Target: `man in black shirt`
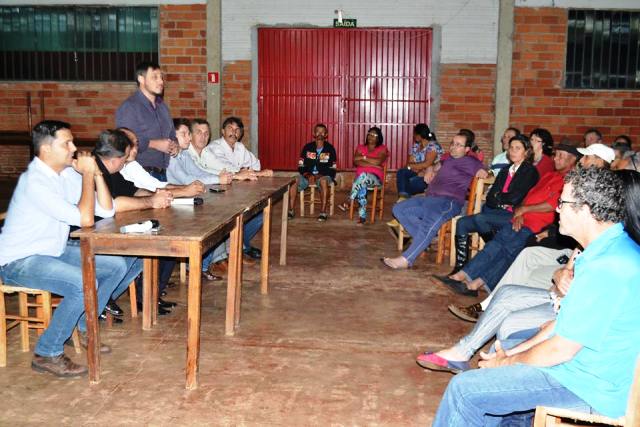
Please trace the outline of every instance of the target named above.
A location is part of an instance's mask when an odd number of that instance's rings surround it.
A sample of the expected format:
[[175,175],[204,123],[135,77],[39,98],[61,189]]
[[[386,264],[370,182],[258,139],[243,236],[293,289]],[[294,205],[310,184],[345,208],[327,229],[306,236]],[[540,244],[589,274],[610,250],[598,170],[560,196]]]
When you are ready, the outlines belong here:
[[336,166],[337,158],[335,148],[327,141],[328,131],[326,125],[322,124],[317,124],[314,128],[314,140],[304,146],[301,152],[298,164],[299,175],[297,178],[297,185],[290,188],[289,210],[288,215],[291,220],[295,215],[295,203],[297,193],[304,190],[310,185],[314,185],[320,188],[321,204],[321,212],[318,218],[320,222],[326,221],[327,217],[327,212],[326,207],[329,188],[335,177],[336,173]]

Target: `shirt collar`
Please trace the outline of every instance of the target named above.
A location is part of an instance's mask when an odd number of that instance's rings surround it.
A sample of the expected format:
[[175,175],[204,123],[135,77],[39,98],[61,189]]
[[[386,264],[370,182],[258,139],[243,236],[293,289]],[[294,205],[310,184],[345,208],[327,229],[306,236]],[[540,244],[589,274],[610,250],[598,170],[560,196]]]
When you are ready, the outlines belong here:
[[[201,157],[195,149],[192,144],[190,144],[188,149],[187,150],[192,156],[198,159]],[[204,148],[203,150],[201,153],[205,152],[204,151]]]
[[51,167],[44,162],[38,157],[34,157],[34,159],[32,163],[34,168],[51,177],[58,179],[60,178],[60,175],[54,171]]
[[519,168],[522,164],[521,162],[519,165],[513,164],[510,166],[509,171],[511,174],[515,174]]
[[606,251],[611,243],[620,236],[625,233],[622,223],[616,223],[601,234],[592,242],[585,249],[579,259],[576,259],[576,264],[580,264],[584,262],[587,262],[591,259],[599,256]]
[[157,109],[158,106],[163,103],[163,100],[161,96],[156,96],[155,99],[155,104],[150,101],[138,87],[136,94],[137,97],[139,101],[153,110]]

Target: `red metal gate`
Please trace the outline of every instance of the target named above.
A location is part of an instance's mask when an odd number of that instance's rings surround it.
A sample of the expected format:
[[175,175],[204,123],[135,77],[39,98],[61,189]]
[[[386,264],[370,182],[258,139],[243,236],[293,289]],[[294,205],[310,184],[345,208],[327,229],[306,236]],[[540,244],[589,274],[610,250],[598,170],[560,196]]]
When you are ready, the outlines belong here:
[[420,122],[429,123],[430,104],[431,46],[431,29],[303,29],[263,28],[258,30],[258,110],[259,154],[264,167],[283,170],[294,170],[297,165],[297,157],[303,144],[311,140],[313,127],[318,122],[326,123],[329,131],[329,140],[337,149],[339,169],[351,169],[354,148],[364,140],[366,131],[371,126],[381,126],[387,147],[391,150],[390,168],[396,169],[405,163],[412,140],[412,126]]

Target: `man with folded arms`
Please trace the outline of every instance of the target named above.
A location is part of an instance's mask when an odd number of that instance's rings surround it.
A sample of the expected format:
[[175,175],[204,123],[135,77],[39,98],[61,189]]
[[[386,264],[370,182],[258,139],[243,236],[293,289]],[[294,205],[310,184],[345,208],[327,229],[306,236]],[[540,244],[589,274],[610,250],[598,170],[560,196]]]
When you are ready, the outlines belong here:
[[570,172],[567,176],[557,209],[560,215],[560,233],[572,236],[585,250],[575,261],[573,280],[567,295],[563,298],[557,319],[545,326],[532,338],[513,347],[513,343],[495,343],[496,353],[484,354],[478,370],[467,371],[453,378],[446,390],[432,425],[440,427],[500,425],[504,418],[524,418],[516,425],[526,425],[537,405],[593,411],[614,419],[624,415],[637,358],[640,353],[640,287],[636,285],[640,272],[640,248],[625,231],[622,223],[625,211],[625,199],[622,180],[612,172],[605,169],[590,168]]
[[[72,377],[86,374],[86,367],[76,364],[65,355],[63,346],[77,324],[81,334],[81,341],[86,348],[86,324],[84,310],[82,263],[79,245],[67,243],[70,226],[91,227],[94,223],[94,215],[111,218],[115,211],[112,198],[101,172],[90,155],[79,153],[77,160],[72,159],[76,151],[69,123],[47,120],[36,125],[33,130],[33,141],[35,157],[20,178],[11,200],[6,220],[0,238],[0,275],[5,284],[45,290],[62,296],[63,300],[54,311],[51,322],[36,344],[32,366],[35,371],[48,372],[60,377]],[[97,310],[101,313],[111,295],[117,296],[126,290],[133,277],[138,274],[136,258],[98,255],[95,259],[97,286]],[[105,354],[111,349],[104,344],[99,350]]]

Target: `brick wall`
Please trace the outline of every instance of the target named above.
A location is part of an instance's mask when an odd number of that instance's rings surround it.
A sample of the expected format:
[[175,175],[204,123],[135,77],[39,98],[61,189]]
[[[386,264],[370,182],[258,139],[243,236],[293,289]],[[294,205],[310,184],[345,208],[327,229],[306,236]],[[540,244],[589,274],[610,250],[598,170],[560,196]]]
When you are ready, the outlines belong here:
[[444,64],[441,68],[440,88],[441,92],[440,107],[436,132],[439,140],[444,145],[448,143],[453,135],[461,128],[468,128],[474,131],[478,143],[485,154],[486,161],[490,161],[493,156],[493,135],[494,105],[496,74],[496,66],[489,64]]
[[[115,125],[115,110],[136,89],[132,78],[132,82],[112,83],[73,82],[66,83],[48,82],[0,82],[0,131],[27,131],[27,92],[31,92],[34,125],[42,118],[41,99],[45,99],[44,117],[71,122],[74,136],[81,138],[95,138],[100,131]],[[167,75],[165,98],[174,117],[206,117],[206,5],[160,5],[160,62]],[[19,174],[26,166],[27,160],[19,147],[4,146],[0,148],[0,176]],[[15,157],[10,153],[14,150],[18,151]]]
[[567,18],[567,9],[551,8],[516,8],[515,23],[511,115],[511,123],[527,131],[539,126],[548,128],[558,142],[565,136],[574,141],[582,141],[582,135],[587,128],[595,127],[601,130],[606,142],[611,142],[618,134],[629,134],[638,145],[640,133],[640,100],[637,92],[625,91],[590,90],[563,90],[566,42]]
[[239,61],[232,61],[223,63],[223,72],[221,77],[222,87],[222,120],[229,116],[235,116],[241,118],[245,127],[245,135],[242,141],[247,147],[251,147],[250,133],[251,123],[251,69],[252,63],[248,60],[243,60]]

